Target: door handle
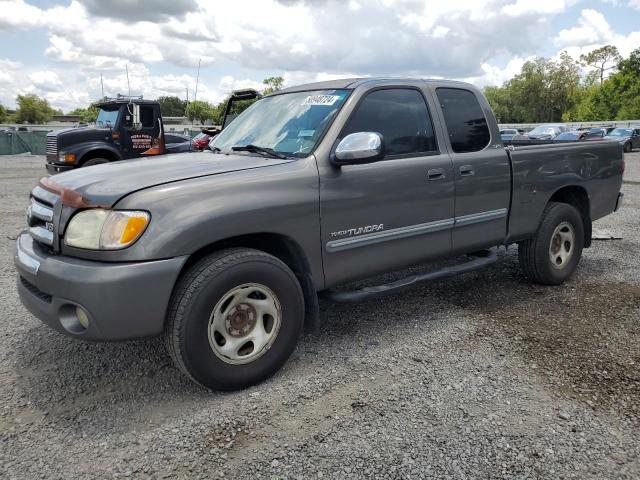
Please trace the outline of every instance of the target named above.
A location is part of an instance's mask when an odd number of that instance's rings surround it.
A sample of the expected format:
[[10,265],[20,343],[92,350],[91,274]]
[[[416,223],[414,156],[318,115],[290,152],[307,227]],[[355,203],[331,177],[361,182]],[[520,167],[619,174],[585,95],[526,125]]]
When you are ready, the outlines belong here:
[[442,179],[446,178],[445,177],[445,172],[443,168],[437,168],[433,169],[429,169],[427,173],[427,179],[430,181]]
[[473,176],[475,173],[474,168],[470,165],[462,165],[464,166],[460,166],[459,170],[460,176]]

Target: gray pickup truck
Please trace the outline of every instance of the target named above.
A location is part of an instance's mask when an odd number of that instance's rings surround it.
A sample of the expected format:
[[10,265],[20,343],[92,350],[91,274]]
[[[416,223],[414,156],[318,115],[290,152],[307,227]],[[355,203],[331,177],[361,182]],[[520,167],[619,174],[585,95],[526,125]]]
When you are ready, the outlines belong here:
[[[574,273],[584,247],[590,245],[592,221],[619,209],[624,162],[622,148],[616,141],[503,147],[493,112],[478,89],[462,82],[403,79],[343,79],[288,88],[257,101],[212,141],[210,153],[186,153],[91,167],[42,179],[31,193],[27,214],[28,228],[18,237],[15,255],[19,294],[25,306],[53,329],[80,339],[117,340],[162,335],[177,366],[195,381],[212,389],[237,389],[259,382],[280,369],[294,349],[304,324],[318,323],[318,291],[337,301],[357,301],[415,284],[480,268],[496,260],[495,246],[517,243],[523,273],[535,283],[558,285]],[[347,291],[335,289],[343,283],[429,261],[464,258],[455,264],[382,285]]]

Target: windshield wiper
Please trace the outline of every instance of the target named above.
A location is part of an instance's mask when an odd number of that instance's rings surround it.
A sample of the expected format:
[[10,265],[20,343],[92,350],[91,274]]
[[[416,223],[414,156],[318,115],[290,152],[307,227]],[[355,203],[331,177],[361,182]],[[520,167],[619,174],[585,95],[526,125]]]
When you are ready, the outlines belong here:
[[285,159],[289,158],[287,156],[277,152],[270,148],[262,147],[250,144],[243,146],[235,146],[231,148],[234,151],[245,151],[249,152],[265,154],[270,156],[274,158]]

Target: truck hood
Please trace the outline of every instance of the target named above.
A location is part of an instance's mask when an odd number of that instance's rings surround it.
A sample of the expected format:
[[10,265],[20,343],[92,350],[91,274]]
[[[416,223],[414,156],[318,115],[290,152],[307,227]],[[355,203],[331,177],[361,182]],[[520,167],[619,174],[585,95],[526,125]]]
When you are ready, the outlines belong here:
[[58,145],[60,148],[80,141],[90,141],[95,140],[97,141],[110,140],[110,129],[107,127],[85,126],[68,128],[51,132],[46,136],[51,137],[57,137]]
[[98,206],[111,207],[121,198],[133,192],[159,185],[206,176],[264,167],[291,162],[296,159],[276,159],[246,155],[234,155],[216,154],[209,152],[194,152],[123,161],[77,169],[44,179],[40,182],[45,188],[63,194],[63,203],[65,198],[73,199],[74,206]]

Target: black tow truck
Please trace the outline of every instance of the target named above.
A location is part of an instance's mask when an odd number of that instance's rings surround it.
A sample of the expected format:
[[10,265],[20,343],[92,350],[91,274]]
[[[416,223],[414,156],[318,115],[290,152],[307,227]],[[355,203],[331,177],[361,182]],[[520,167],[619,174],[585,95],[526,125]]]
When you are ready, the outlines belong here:
[[[92,105],[99,109],[95,124],[49,132],[46,139],[46,167],[50,175],[77,168],[117,161],[173,153],[171,145],[182,145],[189,149],[190,139],[182,135],[165,131],[160,106],[156,100],[145,99],[141,96],[127,96],[119,95],[114,98],[106,98]],[[217,134],[235,118],[234,103],[256,99],[261,96],[255,89],[233,91],[226,105],[221,129],[210,129],[206,132]],[[174,151],[185,151],[185,148],[178,148]]]

